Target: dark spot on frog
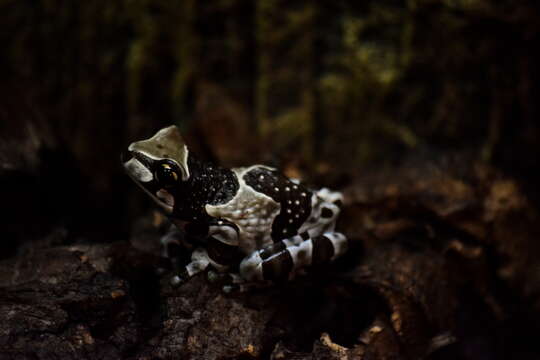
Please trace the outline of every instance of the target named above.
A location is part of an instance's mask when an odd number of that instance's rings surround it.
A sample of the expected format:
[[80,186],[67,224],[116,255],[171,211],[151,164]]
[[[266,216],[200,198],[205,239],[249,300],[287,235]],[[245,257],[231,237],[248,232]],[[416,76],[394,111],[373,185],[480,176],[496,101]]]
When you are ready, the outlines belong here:
[[331,209],[327,208],[323,208],[321,212],[321,217],[324,218],[331,218],[333,215],[333,211]]

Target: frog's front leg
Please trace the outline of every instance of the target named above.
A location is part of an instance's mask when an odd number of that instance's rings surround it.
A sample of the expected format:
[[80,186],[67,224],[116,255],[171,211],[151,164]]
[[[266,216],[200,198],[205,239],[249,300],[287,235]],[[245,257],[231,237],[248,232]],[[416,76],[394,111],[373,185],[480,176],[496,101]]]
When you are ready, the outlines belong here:
[[205,249],[201,247],[194,249],[191,258],[191,262],[181,269],[181,271],[176,275],[172,276],[170,282],[172,286],[178,286],[188,281],[192,277],[202,272],[207,268],[210,263],[210,260],[207,253]]
[[171,279],[171,284],[176,287],[189,280],[193,276],[203,271],[210,265],[219,271],[226,271],[230,267],[239,263],[242,258],[242,255],[238,248],[238,230],[234,225],[225,221],[220,220],[208,225],[206,230],[207,234],[204,242],[205,248],[199,246],[192,254],[192,261],[184,267],[175,275]]
[[207,243],[206,247],[212,266],[222,273],[231,267],[239,264],[243,257],[243,253],[239,250],[239,232],[237,227],[233,224],[224,220],[219,220],[209,226],[208,233]]
[[181,231],[174,225],[171,225],[167,233],[160,238],[160,261],[157,269],[157,273],[161,275],[169,271],[178,267],[179,258],[182,246],[183,241],[185,234]]
[[206,238],[208,233],[208,225],[201,223],[184,223],[174,222],[169,228],[166,234],[161,237],[160,242],[160,262],[157,271],[158,274],[162,274],[172,270],[176,271],[180,265],[181,261],[182,253],[186,251],[192,251],[195,246]]

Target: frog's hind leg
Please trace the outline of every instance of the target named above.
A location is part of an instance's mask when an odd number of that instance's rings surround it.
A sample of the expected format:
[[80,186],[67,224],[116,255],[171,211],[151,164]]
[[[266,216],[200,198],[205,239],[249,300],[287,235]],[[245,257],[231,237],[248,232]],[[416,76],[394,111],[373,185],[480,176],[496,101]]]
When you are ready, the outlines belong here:
[[347,249],[347,239],[343,234],[332,231],[310,238],[307,232],[289,239],[285,239],[281,241],[254,252],[243,260],[240,265],[240,275],[247,281],[263,281],[267,280],[278,281],[286,280],[292,277],[298,269],[308,266],[321,264],[330,262],[345,253]]
[[327,188],[322,188],[318,191],[317,192],[317,196],[326,202],[335,204],[340,207],[343,202],[343,195],[342,193],[337,191],[333,191]]
[[341,206],[343,198],[342,194],[339,192],[332,192],[325,187],[317,192],[312,201],[312,210],[310,215],[304,225],[300,228],[299,232],[309,232],[311,236],[316,236],[328,232],[334,232],[337,219],[341,211]]

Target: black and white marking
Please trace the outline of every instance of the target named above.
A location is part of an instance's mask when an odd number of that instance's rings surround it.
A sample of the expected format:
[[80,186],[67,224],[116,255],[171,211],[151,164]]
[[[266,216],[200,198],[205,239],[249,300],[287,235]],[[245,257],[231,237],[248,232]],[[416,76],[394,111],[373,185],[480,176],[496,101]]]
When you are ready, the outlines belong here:
[[347,248],[347,239],[343,234],[336,232],[329,232],[312,238],[308,238],[306,233],[275,243],[255,252],[243,260],[240,265],[240,275],[248,281],[260,281],[264,280],[281,281],[289,279],[294,276],[297,271],[308,266],[325,264],[332,261],[346,252]]
[[311,211],[311,200],[312,192],[307,189],[302,185],[292,181],[274,170],[266,167],[257,166],[244,175],[244,179],[247,185],[271,198],[280,205],[280,211],[272,223],[271,234],[272,239],[276,242],[282,239],[288,238],[297,234],[299,229],[309,216]]
[[174,259],[169,266],[175,272],[170,282],[177,286],[210,267],[228,275],[233,285],[245,288],[254,282],[282,281],[293,277],[298,270],[308,266],[329,263],[347,250],[347,241],[344,235],[335,231],[336,220],[340,212],[341,194],[324,188],[315,192],[308,189],[297,180],[288,178],[272,168],[259,165],[243,168],[227,169],[199,161],[189,152],[176,126],[161,129],[151,138],[133,143],[128,147],[130,158],[124,162],[124,167],[131,178],[165,210],[173,222],[183,229],[183,236],[171,232],[162,239],[163,257],[174,258],[183,250],[192,250],[190,263],[180,266]]

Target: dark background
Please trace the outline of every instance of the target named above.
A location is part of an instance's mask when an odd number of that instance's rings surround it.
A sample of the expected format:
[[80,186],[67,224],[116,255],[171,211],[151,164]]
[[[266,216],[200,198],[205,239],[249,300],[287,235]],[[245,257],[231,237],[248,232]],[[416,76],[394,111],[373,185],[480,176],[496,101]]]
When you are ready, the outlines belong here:
[[143,139],[165,125],[179,124],[189,144],[201,157],[229,166],[263,162],[282,167],[287,174],[301,176],[313,184],[342,189],[364,175],[402,165],[409,157],[428,162],[450,154],[463,154],[463,162],[487,165],[514,180],[534,207],[540,201],[537,170],[540,164],[539,117],[540,7],[537,1],[438,0],[334,1],[224,0],[218,1],[122,0],[118,1],[0,0],[0,198],[2,204],[0,258],[9,258],[21,253],[28,244],[45,239],[47,244],[106,243],[129,239],[135,219],[149,213],[153,205],[124,174],[120,165],[120,154],[131,141]]

